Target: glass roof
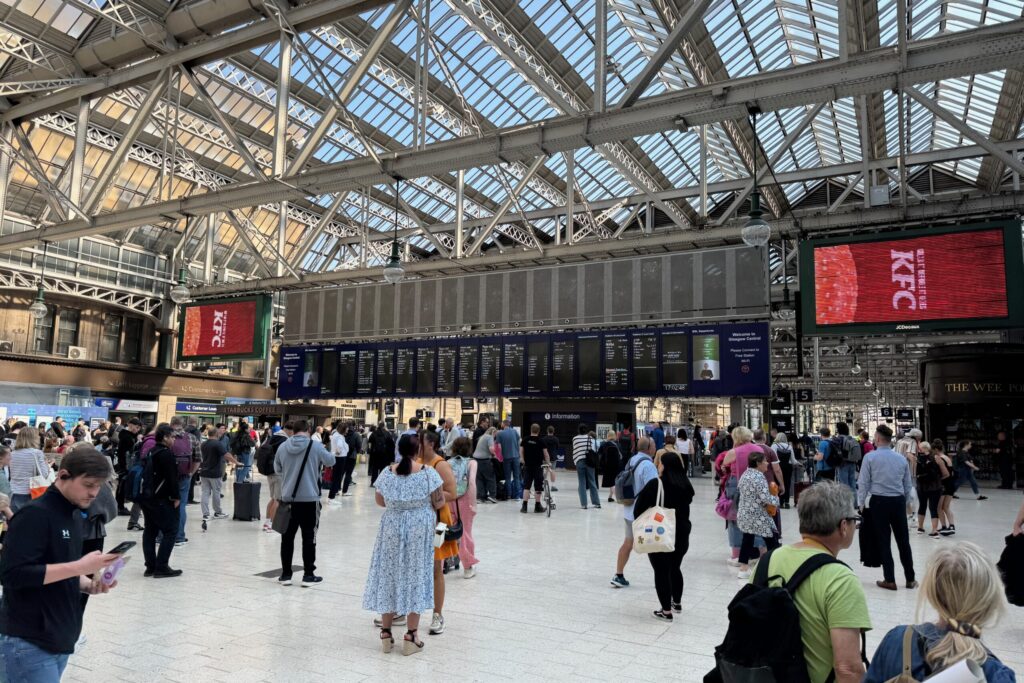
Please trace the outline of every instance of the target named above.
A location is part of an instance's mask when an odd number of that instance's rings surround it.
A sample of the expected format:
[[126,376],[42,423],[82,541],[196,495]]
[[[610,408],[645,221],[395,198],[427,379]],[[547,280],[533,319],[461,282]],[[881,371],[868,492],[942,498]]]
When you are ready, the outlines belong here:
[[[595,84],[595,3],[588,0],[417,0],[353,91],[344,110],[312,148],[310,165],[327,164],[432,144],[591,109]],[[195,67],[201,94],[180,73],[172,73],[167,89],[100,202],[100,211],[116,210],[272,176],[280,46],[272,43]],[[837,0],[715,0],[643,92],[650,96],[836,58],[841,51]],[[756,143],[749,120],[707,125],[707,183],[749,178],[753,168],[777,157],[763,183],[774,184],[777,175],[862,161],[862,135],[873,134],[886,155],[898,155],[900,125],[898,97],[887,91],[878,96],[878,111],[847,97],[827,104],[807,123],[809,107],[794,107],[759,116]],[[636,211],[616,199],[641,192],[699,187],[701,180],[701,129],[692,128],[636,137],[614,147],[583,147],[574,153],[575,200],[584,212],[595,201],[613,207],[600,216],[611,230]],[[47,0],[0,0],[0,80],[68,76],[75,51],[87,42],[125,30],[103,15],[104,0],[70,3]],[[388,21],[390,5],[299,34],[293,56],[288,101],[287,154],[291,157],[304,148],[367,49],[368,39]],[[465,172],[465,219],[487,219],[508,202],[513,213],[547,211],[544,217],[519,222],[491,241],[528,247],[551,239],[564,218],[553,215],[567,197],[568,155],[552,154],[516,194],[530,163],[495,163]],[[358,265],[358,250],[339,242],[364,230],[390,232],[396,220],[394,188],[383,185],[345,193],[322,233],[314,234],[322,213],[335,204],[335,195],[316,196],[289,207],[284,258],[299,267],[314,269]],[[606,98],[613,107],[670,34],[675,4],[652,0],[607,0]],[[921,39],[1022,18],[1020,0],[925,0],[911,3],[910,38]],[[984,136],[994,130],[1005,73],[997,72],[944,80],[918,89]],[[147,82],[92,102],[86,170],[86,197],[153,84]],[[402,230],[455,223],[457,178],[447,175],[404,181],[397,223]],[[49,182],[66,188],[73,143],[75,110],[42,116],[28,136]],[[947,149],[971,143],[912,99],[904,100],[909,153]],[[219,213],[215,221],[216,253],[233,271],[259,274],[258,263],[231,220]],[[51,220],[41,185],[22,163],[13,165],[9,207]],[[278,206],[270,204],[234,213],[257,246],[277,245]],[[860,36],[866,47],[896,45],[895,1],[881,0]],[[184,221],[125,232],[121,237],[151,248],[176,241],[163,234],[184,229]],[[822,176],[785,182],[778,196],[793,206],[820,187]],[[136,11],[154,21],[190,2],[130,0]],[[940,168],[970,183],[978,180],[982,159],[943,161]],[[408,238],[413,257],[431,255],[437,245],[421,233]],[[196,229],[182,243],[185,254],[199,256],[206,245],[203,231]],[[693,192],[677,204],[688,221],[695,221],[701,204]],[[711,206],[731,203],[732,193],[711,191]],[[225,131],[205,100],[207,95],[231,126]],[[376,264],[388,254],[375,248],[366,261]],[[240,154],[235,140],[242,139],[249,155]],[[424,30],[431,39],[421,50]]]

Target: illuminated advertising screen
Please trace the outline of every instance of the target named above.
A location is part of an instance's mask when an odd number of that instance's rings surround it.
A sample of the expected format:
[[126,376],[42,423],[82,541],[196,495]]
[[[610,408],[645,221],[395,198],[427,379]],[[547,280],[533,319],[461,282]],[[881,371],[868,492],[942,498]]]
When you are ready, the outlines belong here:
[[193,361],[229,359],[239,360],[263,358],[265,352],[266,318],[270,311],[269,298],[263,295],[254,297],[195,302],[182,306],[179,329],[178,361]]
[[1016,220],[979,225],[909,230],[855,237],[812,240],[801,245],[802,331],[806,334],[849,333],[884,333],[926,330],[1015,326],[1021,324],[1022,251],[1020,223]]

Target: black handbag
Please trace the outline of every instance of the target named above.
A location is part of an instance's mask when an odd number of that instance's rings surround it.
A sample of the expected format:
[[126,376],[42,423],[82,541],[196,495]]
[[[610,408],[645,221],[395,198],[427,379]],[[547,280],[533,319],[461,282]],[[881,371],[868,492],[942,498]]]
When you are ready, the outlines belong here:
[[[448,527],[445,532],[445,541],[458,541],[463,536],[463,524],[461,518],[461,512],[456,501],[457,521]],[[438,519],[440,519],[439,510],[438,512]]]

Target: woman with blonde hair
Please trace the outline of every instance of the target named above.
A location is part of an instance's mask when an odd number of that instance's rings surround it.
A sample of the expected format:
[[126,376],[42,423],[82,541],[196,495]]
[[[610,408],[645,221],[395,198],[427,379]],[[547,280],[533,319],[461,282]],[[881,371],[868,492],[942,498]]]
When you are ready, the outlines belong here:
[[36,428],[25,426],[20,429],[12,451],[10,464],[11,506],[12,512],[17,512],[19,508],[31,501],[29,487],[31,478],[37,476],[46,476],[50,467],[44,454],[39,448],[39,433]]
[[[1013,683],[1017,680],[1012,670],[997,659],[981,641],[983,629],[994,624],[1006,609],[1003,585],[995,565],[982,549],[973,543],[966,542],[940,548],[932,556],[922,582],[919,609],[926,600],[936,611],[939,618],[933,623],[899,626],[889,631],[876,651],[863,683],[883,683],[890,680],[920,681],[965,659],[970,659],[981,668],[988,683]],[[911,661],[910,677],[895,679],[903,672],[904,646],[910,647]]]

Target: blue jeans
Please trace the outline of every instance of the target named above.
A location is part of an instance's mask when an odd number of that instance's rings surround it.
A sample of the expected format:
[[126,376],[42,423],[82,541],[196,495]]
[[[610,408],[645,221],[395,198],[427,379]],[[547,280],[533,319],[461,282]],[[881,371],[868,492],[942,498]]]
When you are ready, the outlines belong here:
[[979,488],[973,470],[965,465],[962,465],[959,469],[959,475],[956,484],[956,489],[957,489],[966,482],[970,484],[972,490],[975,495],[979,495]]
[[182,541],[186,539],[185,531],[186,511],[191,477],[185,477],[179,481],[179,491],[180,499],[179,512],[178,529],[176,541]]
[[505,482],[507,494],[510,499],[518,499],[522,498],[522,478],[519,458],[510,459],[505,457],[503,464]]
[[58,683],[68,663],[69,655],[50,653],[23,639],[0,634],[0,683]]
[[11,507],[12,513],[17,511],[22,507],[32,501],[30,494],[11,494]]
[[599,491],[598,491],[595,468],[586,466],[585,462],[582,459],[577,465],[578,491],[581,507],[587,507],[587,502],[586,493],[588,489],[590,493],[591,504],[597,507],[600,507]]
[[236,483],[242,483],[250,477],[253,460],[253,451],[249,449],[237,457],[242,465],[237,467],[235,472],[236,476]]
[[844,463],[835,468],[836,476],[836,481],[845,485],[856,495],[856,477],[857,479],[856,465],[852,463]]

